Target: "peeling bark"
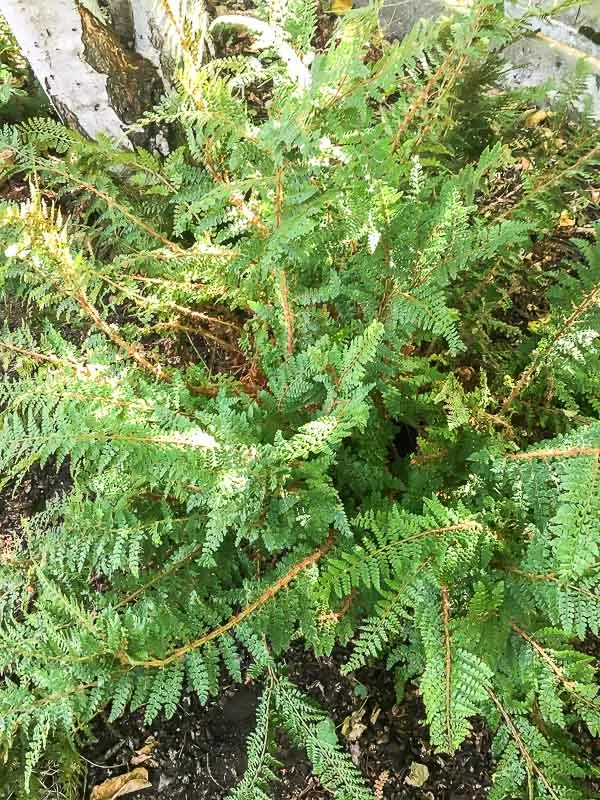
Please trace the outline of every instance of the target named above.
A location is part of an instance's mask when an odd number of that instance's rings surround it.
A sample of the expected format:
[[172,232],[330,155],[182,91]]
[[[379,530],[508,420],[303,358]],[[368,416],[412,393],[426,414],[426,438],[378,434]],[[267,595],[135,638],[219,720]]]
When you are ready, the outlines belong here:
[[104,0],[102,14],[93,12],[99,7],[95,3],[77,0],[0,0],[0,7],[34,72],[63,121],[91,137],[104,133],[126,146],[132,145],[125,133],[126,126],[134,122],[158,100],[163,90],[159,54],[151,39],[151,23],[148,0]]

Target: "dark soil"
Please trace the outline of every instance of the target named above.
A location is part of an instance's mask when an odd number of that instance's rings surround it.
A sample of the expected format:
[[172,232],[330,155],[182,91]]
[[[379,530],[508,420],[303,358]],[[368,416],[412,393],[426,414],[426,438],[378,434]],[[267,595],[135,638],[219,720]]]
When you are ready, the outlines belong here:
[[16,488],[11,481],[0,492],[0,554],[4,548],[11,547],[20,537],[22,528],[21,520],[42,510],[48,500],[55,496],[59,492],[63,492],[68,488],[70,480],[66,463],[58,472],[50,464],[43,468],[38,465],[33,466],[21,483]]
[[[364,708],[363,722],[367,727],[358,740],[346,743],[346,748],[372,788],[378,781],[384,786],[383,797],[399,800],[482,800],[487,796],[491,772],[490,733],[480,721],[475,722],[472,736],[454,757],[436,754],[430,745],[426,728],[422,721],[425,710],[413,686],[403,703],[396,705],[391,677],[381,670],[364,672],[356,678],[341,677],[339,669],[343,654],[330,658],[318,659],[297,649],[288,659],[288,671],[291,678],[330,714],[343,741],[341,730],[346,716]],[[99,723],[95,731],[97,739],[84,753],[89,765],[84,798],[88,797],[92,787],[113,776],[131,770],[131,759],[151,736],[158,741],[152,753],[153,765],[146,763],[153,789],[127,796],[134,800],[223,800],[242,776],[246,763],[246,738],[252,729],[261,686],[251,683],[238,687],[227,685],[220,697],[201,708],[194,698],[184,697],[174,718],[168,721],[159,718],[152,726],[144,726],[141,713],[122,720],[110,728]],[[285,735],[280,733],[278,758],[282,765],[280,780],[270,788],[269,795],[274,800],[330,800],[331,796],[313,775],[305,755],[294,748]],[[429,769],[429,777],[422,789],[405,784],[412,762],[423,764]],[[366,698],[361,690],[364,685],[368,690]]]

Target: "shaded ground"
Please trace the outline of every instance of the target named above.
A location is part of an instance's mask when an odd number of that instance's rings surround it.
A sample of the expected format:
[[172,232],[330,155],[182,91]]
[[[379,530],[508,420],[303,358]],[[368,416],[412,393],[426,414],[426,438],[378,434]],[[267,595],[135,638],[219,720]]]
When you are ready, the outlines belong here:
[[[404,703],[396,706],[390,676],[379,670],[360,673],[359,679],[340,677],[339,666],[343,653],[333,658],[317,660],[298,649],[287,658],[290,677],[332,715],[340,736],[344,719],[355,710],[364,708],[365,731],[356,742],[345,742],[353,759],[372,787],[380,780],[384,786],[383,797],[404,800],[420,798],[426,800],[481,800],[487,796],[491,771],[490,734],[480,722],[475,723],[473,735],[454,757],[436,755],[430,746],[426,729],[422,723],[423,707],[414,690],[410,690]],[[139,714],[121,721],[110,728],[100,725],[96,729],[97,741],[84,752],[89,767],[84,798],[88,797],[92,786],[120,773],[128,771],[131,758],[151,735],[159,742],[152,754],[155,765],[148,768],[153,788],[127,797],[151,800],[222,800],[235,785],[243,773],[246,763],[246,737],[253,727],[255,710],[262,686],[251,684],[240,687],[226,686],[220,698],[201,708],[194,698],[184,697],[175,716],[170,722],[159,718],[152,726],[144,726]],[[278,759],[282,762],[281,780],[269,789],[272,800],[330,800],[331,796],[312,774],[306,756],[294,749],[285,735],[280,735]],[[404,782],[413,761],[423,764],[429,769],[429,778],[422,788],[411,787]],[[368,686],[368,696],[361,690]]]

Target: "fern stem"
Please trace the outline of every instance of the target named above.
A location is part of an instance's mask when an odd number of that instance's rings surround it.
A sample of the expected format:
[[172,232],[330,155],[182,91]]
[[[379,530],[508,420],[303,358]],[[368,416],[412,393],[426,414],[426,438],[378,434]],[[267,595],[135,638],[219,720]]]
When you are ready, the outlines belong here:
[[496,706],[519,750],[525,763],[529,777],[530,787],[530,795],[532,795],[531,788],[531,778],[536,775],[552,799],[553,800],[560,800],[542,771],[534,761],[519,731],[508,712],[491,689],[485,688],[488,694]]
[[504,457],[510,460],[528,460],[539,459],[546,460],[554,458],[568,458],[592,456],[600,459],[600,448],[588,447],[582,447],[560,448],[551,448],[527,451],[509,454]]
[[[600,596],[576,584],[570,583],[564,583],[558,573],[551,572],[545,573],[532,573],[521,569],[512,565],[504,565],[499,568],[503,571],[508,572],[532,581],[547,581],[558,584],[561,586],[584,596],[600,605]],[[591,567],[600,566],[600,564],[596,564]]]
[[147,582],[128,594],[124,596],[114,608],[115,611],[130,603],[150,588],[161,581],[167,576],[172,574],[180,568],[185,563],[193,558],[201,552],[204,546],[203,543],[193,549],[186,555],[172,564],[165,570],[154,575],[152,579]]
[[[581,156],[571,165],[556,173],[552,171],[550,175],[543,173],[533,189],[525,195],[514,205],[495,218],[496,223],[508,219],[523,205],[538,194],[547,192],[549,188],[558,184],[572,173],[577,172],[582,165],[600,153],[600,146],[596,146]],[[481,280],[468,292],[462,297],[462,306],[467,302],[478,298],[482,290],[493,281],[503,261],[498,260]]]
[[[288,357],[294,354],[294,318],[289,299],[289,293],[286,269],[282,266],[279,271],[279,281],[281,302],[286,330],[286,344]],[[275,230],[279,229],[281,224],[283,200],[282,169],[277,169],[275,173]]]
[[90,316],[97,328],[103,332],[116,346],[123,350],[139,365],[159,379],[163,380],[170,381],[170,376],[164,372],[161,366],[153,363],[135,346],[128,342],[104,320],[97,309],[89,300],[84,290],[80,287],[75,294],[75,298],[83,310]]
[[531,635],[521,628],[516,623],[512,623],[512,628],[520,637],[524,639],[541,659],[547,665],[558,680],[565,688],[569,692],[580,702],[592,709],[600,711],[600,706],[588,698],[580,695],[577,691],[577,682],[569,679],[562,668],[557,664],[551,656]]
[[541,368],[543,363],[549,356],[560,339],[578,322],[579,318],[592,308],[600,298],[600,283],[590,291],[572,311],[548,343],[537,351],[529,365],[523,372],[502,404],[500,414],[506,414],[519,395],[526,389],[535,378]]
[[332,532],[324,544],[314,552],[295,565],[282,577],[270,585],[252,602],[243,608],[239,613],[234,615],[225,623],[213,629],[199,638],[173,650],[166,658],[154,658],[138,661],[133,659],[126,653],[119,653],[119,660],[124,664],[134,667],[156,667],[161,668],[177,660],[186,654],[221,636],[237,626],[244,620],[267,603],[281,591],[287,587],[295,578],[309,566],[318,562],[331,548],[335,540],[335,534]]
[[162,306],[173,310],[185,315],[221,326],[237,330],[241,330],[239,326],[233,323],[181,305],[173,301],[164,299],[156,300],[151,300],[132,289],[121,283],[117,282],[105,275],[99,275],[101,279],[115,289],[121,292],[138,305],[143,305],[153,307],[158,309]]
[[5,341],[0,341],[0,347],[9,351],[42,363],[48,363],[56,366],[65,367],[76,370],[80,369],[80,365],[58,357],[52,354],[47,354],[21,347]]
[[450,605],[448,587],[444,583],[441,587],[442,616],[444,631],[445,663],[446,683],[445,690],[446,730],[448,741],[448,746],[450,751],[452,751],[453,734],[451,717],[452,685],[452,660],[451,645],[450,622]]
[[[442,79],[442,84],[438,97],[439,98],[453,86],[468,60],[465,54],[460,55],[452,48],[446,55],[427,83],[411,104],[405,116],[400,124],[392,141],[391,153],[395,153],[400,145],[402,136],[406,133],[418,111],[427,103],[438,83]],[[482,27],[484,14],[489,9],[484,5],[478,9],[478,15],[471,31],[473,38]],[[427,129],[423,127],[415,143],[421,143]]]

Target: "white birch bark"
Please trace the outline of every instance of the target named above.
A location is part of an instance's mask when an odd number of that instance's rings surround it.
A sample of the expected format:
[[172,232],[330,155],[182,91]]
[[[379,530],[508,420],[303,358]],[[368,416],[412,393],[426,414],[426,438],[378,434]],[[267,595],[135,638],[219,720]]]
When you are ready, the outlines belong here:
[[158,99],[162,86],[159,51],[155,45],[156,38],[152,33],[153,0],[110,0],[109,9],[112,19],[103,19],[101,13],[93,14],[97,5],[90,0],[0,0],[0,8],[31,67],[62,120],[93,138],[101,133],[109,135],[123,146],[130,146],[124,129]]

